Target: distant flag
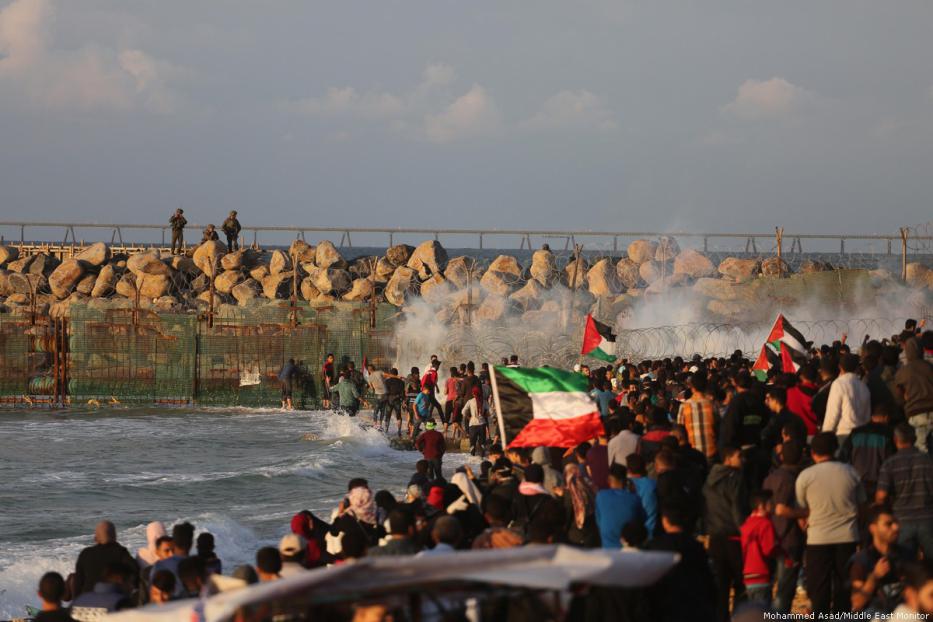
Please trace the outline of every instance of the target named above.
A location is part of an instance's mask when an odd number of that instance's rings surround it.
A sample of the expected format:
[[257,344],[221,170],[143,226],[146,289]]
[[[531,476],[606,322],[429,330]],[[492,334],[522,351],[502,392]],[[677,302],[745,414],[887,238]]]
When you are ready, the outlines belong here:
[[795,373],[807,358],[807,350],[809,343],[798,330],[787,321],[782,314],[779,314],[764,345],[752,369],[760,380],[764,380],[767,376],[768,369],[777,368],[786,373]]
[[588,380],[580,374],[550,367],[532,368],[494,366],[493,370],[492,385],[503,442],[510,447],[574,447],[603,433],[603,427],[598,407],[589,394]]
[[594,319],[591,314],[587,315],[581,355],[588,356],[612,363],[616,361],[616,336],[612,331],[611,327]]

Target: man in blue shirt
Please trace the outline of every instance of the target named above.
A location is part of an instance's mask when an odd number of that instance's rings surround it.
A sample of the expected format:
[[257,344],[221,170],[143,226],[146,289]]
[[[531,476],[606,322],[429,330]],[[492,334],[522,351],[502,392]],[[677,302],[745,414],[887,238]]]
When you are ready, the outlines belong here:
[[621,548],[621,533],[624,526],[632,521],[645,522],[646,515],[638,496],[626,489],[627,471],[625,466],[614,463],[609,470],[609,488],[598,492],[596,498],[596,518],[603,548],[612,549]]
[[412,434],[413,439],[419,434],[421,426],[431,419],[432,411],[434,403],[433,388],[429,386],[423,386],[421,391],[417,396],[415,400],[415,409],[416,417],[413,423],[414,427]]
[[657,482],[653,479],[647,477],[645,460],[640,454],[630,454],[626,459],[627,472],[631,485],[639,499],[646,514],[645,527],[650,539],[654,535],[657,528],[658,514],[657,489]]

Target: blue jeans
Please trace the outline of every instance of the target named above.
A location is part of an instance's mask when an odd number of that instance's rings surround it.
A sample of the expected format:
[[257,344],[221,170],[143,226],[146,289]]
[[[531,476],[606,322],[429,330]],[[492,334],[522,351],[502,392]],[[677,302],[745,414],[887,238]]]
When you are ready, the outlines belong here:
[[933,524],[928,521],[900,521],[900,533],[898,541],[901,545],[906,547],[915,552],[919,549],[923,551],[925,559],[930,559],[933,555]]
[[756,585],[752,586],[746,586],[746,598],[749,603],[760,603],[766,607],[770,607],[772,590],[770,585]]
[[773,605],[773,609],[779,613],[789,613],[796,593],[797,583],[801,567],[800,561],[796,561],[789,567],[785,566],[785,558],[779,556],[776,560],[775,578],[776,588]]

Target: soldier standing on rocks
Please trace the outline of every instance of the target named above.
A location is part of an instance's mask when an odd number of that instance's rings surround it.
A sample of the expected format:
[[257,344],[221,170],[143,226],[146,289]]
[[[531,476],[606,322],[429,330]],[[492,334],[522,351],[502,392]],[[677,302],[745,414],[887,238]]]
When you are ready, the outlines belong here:
[[179,255],[183,252],[183,234],[184,228],[187,222],[183,215],[183,211],[180,207],[169,220],[172,230],[171,249],[172,255],[176,254],[176,244]]
[[215,241],[219,239],[219,237],[214,224],[210,224],[203,230],[202,244],[206,242],[214,240]]
[[222,227],[227,239],[228,252],[232,253],[237,250],[239,250],[238,237],[241,230],[241,226],[237,218],[237,211],[231,211],[227,219],[223,222]]

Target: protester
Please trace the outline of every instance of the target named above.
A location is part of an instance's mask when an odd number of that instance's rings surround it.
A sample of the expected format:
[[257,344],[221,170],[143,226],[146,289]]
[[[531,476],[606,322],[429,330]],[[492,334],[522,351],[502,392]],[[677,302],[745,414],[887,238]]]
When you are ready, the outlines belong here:
[[627,489],[627,473],[625,465],[613,464],[609,471],[608,481],[609,487],[598,492],[596,496],[596,521],[598,526],[602,548],[609,549],[615,549],[621,547],[621,533],[624,526],[631,522],[638,522],[644,524],[646,517],[645,512],[638,495]]
[[92,590],[83,592],[71,602],[71,617],[80,622],[85,621],[96,620],[107,613],[113,612],[132,607],[132,603],[127,586],[133,583],[132,577],[136,569],[135,563],[129,566],[118,562],[108,564],[104,569],[100,578],[94,585]]
[[157,604],[164,604],[170,602],[174,596],[176,587],[176,577],[170,570],[161,570],[153,574],[151,579],[148,597],[150,603]]
[[38,589],[38,595],[41,601],[40,612],[34,616],[34,622],[74,622],[68,611],[62,607],[62,602],[66,589],[65,581],[58,572],[47,572],[40,578]]
[[389,513],[389,534],[385,543],[368,551],[368,555],[376,557],[385,556],[414,555],[422,549],[414,539],[416,526],[414,514],[410,510],[399,507]]
[[[797,520],[774,514],[773,521],[778,536],[779,542],[775,563],[775,591],[772,607],[776,612],[785,614],[790,612],[803,559],[804,535]],[[782,443],[780,450],[781,464],[768,475],[763,484],[763,490],[771,492],[773,504],[795,508],[795,484],[800,471],[803,451],[802,444],[792,441]]]
[[359,409],[359,401],[361,394],[357,385],[349,377],[349,372],[340,372],[339,376],[339,380],[335,386],[331,387],[330,392],[338,395],[340,407],[347,415],[352,417],[356,415]]
[[886,401],[873,407],[870,421],[864,425],[856,427],[845,440],[839,452],[839,459],[852,465],[862,480],[867,496],[871,499],[874,495],[882,463],[895,452],[892,429],[889,424],[891,407]]
[[153,565],[159,560],[157,543],[160,538],[166,535],[165,527],[161,521],[153,521],[148,524],[146,528],[147,547],[138,549],[136,560],[141,570]]
[[176,577],[176,596],[180,595],[183,589],[181,578],[179,572],[179,566],[182,560],[188,557],[191,548],[194,542],[194,527],[190,523],[184,522],[174,526],[172,530],[172,554],[171,556],[156,563],[152,568],[152,575],[162,570],[168,570]]
[[865,424],[870,420],[871,406],[871,397],[868,389],[856,374],[860,362],[856,355],[848,354],[840,358],[839,366],[840,374],[833,382],[829,393],[825,416],[822,427],[822,431],[836,434],[841,445],[854,428]]
[[79,554],[75,568],[74,591],[74,596],[79,596],[84,593],[93,591],[98,583],[102,580],[107,569],[122,566],[130,569],[130,582],[135,584],[138,577],[138,565],[127,550],[117,542],[115,526],[109,521],[102,521],[96,526],[94,538],[96,545],[86,548]]
[[281,568],[279,572],[280,576],[287,577],[301,574],[306,570],[304,563],[307,556],[307,543],[305,539],[299,535],[291,533],[282,537],[279,542],[278,549],[281,559]]
[[564,500],[564,512],[568,520],[566,528],[567,540],[572,544],[588,548],[594,548],[600,546],[600,537],[596,517],[596,490],[592,483],[575,463],[568,463],[564,468],[564,485],[560,492]]
[[770,608],[772,596],[771,569],[779,544],[771,518],[772,506],[771,492],[763,490],[750,495],[751,513],[741,527],[741,545],[743,560],[743,578],[747,599],[751,602],[758,602]]
[[850,562],[849,577],[851,584],[851,611],[858,612],[863,611],[874,614],[890,614],[896,606],[895,596],[901,589],[902,565],[913,560],[916,556],[909,551],[901,549],[898,545],[899,525],[891,510],[881,505],[871,507],[866,519],[870,536],[870,543],[854,555]]
[[215,543],[213,534],[206,532],[199,534],[196,543],[197,556],[203,563],[208,574],[222,574],[222,564],[215,551]]
[[423,458],[428,462],[430,475],[433,479],[438,480],[443,479],[442,468],[442,462],[444,454],[446,450],[446,441],[443,434],[437,431],[435,423],[429,420],[425,425],[425,431],[419,435],[415,441],[415,447],[422,452]]
[[901,542],[913,550],[921,549],[926,559],[933,559],[933,457],[920,451],[916,446],[916,431],[910,423],[900,423],[894,429],[894,441],[897,451],[882,464],[874,501],[879,504],[889,503],[900,524]]
[[894,380],[904,404],[904,411],[909,423],[914,427],[917,447],[922,451],[928,451],[928,440],[933,427],[933,365],[924,359],[918,338],[907,339],[903,345],[904,363],[897,372]]
[[281,369],[278,375],[278,379],[281,383],[282,409],[294,410],[292,401],[294,381],[298,371],[294,359],[290,358]]
[[281,578],[282,560],[278,549],[271,547],[263,547],[258,550],[256,554],[256,571],[259,582],[268,582],[277,580]]

